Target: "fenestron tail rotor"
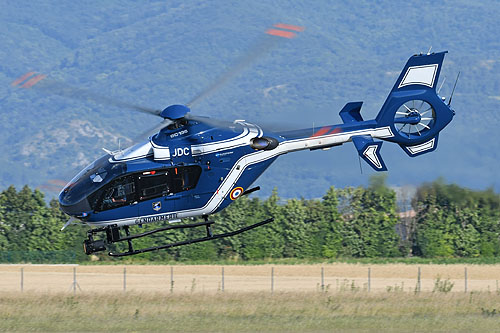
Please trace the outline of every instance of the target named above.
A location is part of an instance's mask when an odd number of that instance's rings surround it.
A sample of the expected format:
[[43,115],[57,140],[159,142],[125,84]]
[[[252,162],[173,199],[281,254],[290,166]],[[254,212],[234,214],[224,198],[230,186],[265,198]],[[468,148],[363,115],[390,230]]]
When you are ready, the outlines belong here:
[[432,105],[423,100],[411,100],[402,104],[395,113],[394,120],[395,127],[399,134],[410,139],[414,137],[419,137],[423,135],[433,127],[436,119],[436,112]]

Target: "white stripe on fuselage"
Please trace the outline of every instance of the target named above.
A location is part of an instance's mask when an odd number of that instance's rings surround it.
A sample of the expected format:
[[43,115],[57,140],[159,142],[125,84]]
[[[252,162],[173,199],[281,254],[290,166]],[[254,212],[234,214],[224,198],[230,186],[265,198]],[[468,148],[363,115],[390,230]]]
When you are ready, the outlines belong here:
[[[234,165],[212,196],[203,207],[159,214],[154,214],[145,216],[113,220],[109,221],[89,222],[90,225],[101,226],[112,224],[119,226],[135,224],[140,224],[139,220],[143,218],[147,219],[157,217],[168,215],[175,215],[175,219],[185,218],[204,215],[210,215],[218,208],[247,168],[251,165],[262,162],[280,155],[290,152],[308,149],[315,149],[344,143],[350,141],[353,136],[364,135],[368,135],[377,138],[386,138],[394,136],[389,126],[385,127],[373,128],[340,133],[328,134],[322,136],[305,138],[283,141],[275,149],[268,151],[258,151],[242,156]],[[227,148],[223,149],[213,147],[212,152],[224,150],[233,148],[233,142],[226,142]],[[255,137],[262,132],[259,127],[251,124],[246,124],[258,129],[258,134],[247,139],[246,145],[250,143],[251,138]]]

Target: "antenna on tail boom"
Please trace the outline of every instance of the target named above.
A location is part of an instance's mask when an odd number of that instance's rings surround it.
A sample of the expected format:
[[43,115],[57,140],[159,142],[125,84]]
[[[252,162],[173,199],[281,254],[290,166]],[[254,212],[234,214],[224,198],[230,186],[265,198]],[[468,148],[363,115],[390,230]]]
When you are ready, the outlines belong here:
[[457,76],[452,92],[450,96],[449,103],[448,101],[448,106],[452,105],[451,104],[452,98],[457,84],[460,74],[460,70],[457,75]]

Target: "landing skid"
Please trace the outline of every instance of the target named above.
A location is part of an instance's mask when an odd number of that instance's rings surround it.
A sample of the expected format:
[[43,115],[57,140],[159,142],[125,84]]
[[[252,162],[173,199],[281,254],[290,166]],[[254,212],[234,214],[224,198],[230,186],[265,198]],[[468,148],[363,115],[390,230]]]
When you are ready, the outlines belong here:
[[[212,232],[212,226],[215,222],[206,220],[205,222],[180,225],[173,225],[134,235],[130,235],[128,226],[123,227],[126,234],[125,238],[120,236],[120,227],[114,226],[110,226],[88,230],[88,239],[84,241],[84,250],[87,255],[106,250],[106,245],[123,241],[127,241],[128,245],[128,252],[109,252],[108,255],[114,257],[121,257],[143,253],[185,245],[203,242],[233,236],[272,222],[273,218],[268,219],[246,227],[230,232],[214,235]],[[157,246],[136,250],[133,247],[132,240],[150,235],[156,233],[176,229],[185,229],[202,227],[205,226],[207,235],[203,237],[181,241],[173,243]],[[102,232],[106,232],[106,240],[94,240],[94,235]]]

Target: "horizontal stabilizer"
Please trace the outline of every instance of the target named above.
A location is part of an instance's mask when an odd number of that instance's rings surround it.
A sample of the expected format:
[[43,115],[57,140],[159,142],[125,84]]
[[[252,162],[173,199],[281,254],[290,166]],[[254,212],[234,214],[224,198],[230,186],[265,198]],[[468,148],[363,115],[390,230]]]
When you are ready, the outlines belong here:
[[358,151],[360,157],[364,159],[374,170],[379,171],[387,171],[386,166],[380,154],[380,150],[382,145],[382,141],[376,142],[374,141],[371,136],[353,136],[352,140]]
[[412,146],[407,146],[400,144],[401,148],[411,157],[413,157],[434,151],[437,147],[438,139],[438,135],[432,138],[432,139],[421,144],[416,145]]
[[361,105],[362,107],[363,102],[351,102],[346,104],[340,112],[339,114],[341,118],[345,124],[356,122],[361,122],[364,120],[363,119],[360,113]]

